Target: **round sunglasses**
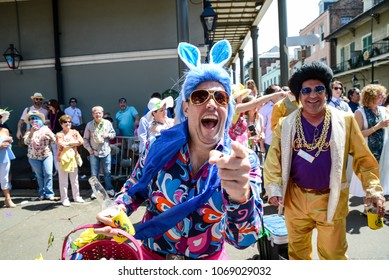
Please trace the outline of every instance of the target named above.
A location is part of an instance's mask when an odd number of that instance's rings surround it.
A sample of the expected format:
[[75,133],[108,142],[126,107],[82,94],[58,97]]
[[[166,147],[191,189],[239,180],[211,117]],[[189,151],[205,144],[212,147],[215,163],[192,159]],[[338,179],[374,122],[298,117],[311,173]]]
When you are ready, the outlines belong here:
[[301,94],[305,95],[309,95],[312,91],[313,90],[316,94],[320,94],[324,93],[325,89],[326,90],[325,86],[318,85],[320,86],[315,86],[313,89],[309,87],[302,88],[300,92],[301,92]]
[[206,102],[212,97],[218,105],[222,106],[226,106],[229,102],[229,98],[228,93],[222,90],[217,90],[197,89],[199,90],[194,90],[190,95],[189,99],[192,104],[194,105],[198,105],[198,106],[202,105]]

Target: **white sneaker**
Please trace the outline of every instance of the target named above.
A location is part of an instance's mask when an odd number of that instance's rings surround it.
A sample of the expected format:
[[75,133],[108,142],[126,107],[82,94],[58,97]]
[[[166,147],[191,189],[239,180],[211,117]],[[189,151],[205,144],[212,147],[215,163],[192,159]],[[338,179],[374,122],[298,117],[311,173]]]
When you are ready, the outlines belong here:
[[63,206],[66,207],[70,207],[71,205],[69,199],[65,199],[62,203]]
[[113,190],[109,190],[107,191],[106,191],[109,196],[112,197],[115,195],[115,191]]
[[92,200],[96,199],[96,196],[93,192],[90,197]]
[[85,202],[81,196],[78,196],[75,200],[74,198],[74,202],[80,203],[84,203]]

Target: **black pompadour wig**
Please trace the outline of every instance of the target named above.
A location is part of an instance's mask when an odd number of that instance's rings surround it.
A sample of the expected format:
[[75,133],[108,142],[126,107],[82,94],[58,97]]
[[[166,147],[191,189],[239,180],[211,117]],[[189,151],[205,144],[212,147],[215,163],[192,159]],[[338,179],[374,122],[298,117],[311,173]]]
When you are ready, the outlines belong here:
[[331,86],[331,82],[333,78],[333,73],[331,69],[325,64],[321,62],[314,61],[314,62],[304,64],[303,66],[294,72],[289,81],[289,88],[298,101],[300,97],[300,92],[302,87],[302,83],[306,81],[311,79],[318,80],[322,82],[326,88],[327,96],[327,101],[331,100],[332,94]]

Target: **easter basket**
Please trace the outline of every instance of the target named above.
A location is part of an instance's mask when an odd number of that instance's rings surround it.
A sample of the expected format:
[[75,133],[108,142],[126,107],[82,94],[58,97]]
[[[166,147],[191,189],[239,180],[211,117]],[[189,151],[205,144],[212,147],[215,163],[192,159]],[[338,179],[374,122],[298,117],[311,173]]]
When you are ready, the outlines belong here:
[[86,224],[75,228],[65,237],[62,248],[62,260],[97,260],[104,259],[111,260],[109,259],[118,260],[142,260],[143,258],[141,247],[136,239],[131,235],[121,229],[117,229],[119,233],[127,238],[127,241],[119,243],[112,238],[107,238],[94,240],[78,248],[72,244],[71,235],[83,229],[92,229],[104,227],[106,225],[98,224]]

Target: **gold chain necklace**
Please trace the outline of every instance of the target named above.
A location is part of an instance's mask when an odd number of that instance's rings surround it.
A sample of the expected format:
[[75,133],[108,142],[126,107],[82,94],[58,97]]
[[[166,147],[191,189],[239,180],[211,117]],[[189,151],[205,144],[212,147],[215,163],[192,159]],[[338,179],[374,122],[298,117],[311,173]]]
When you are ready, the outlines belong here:
[[300,108],[298,113],[296,117],[296,128],[297,136],[294,142],[295,149],[299,149],[304,148],[308,151],[313,151],[317,149],[317,152],[315,153],[315,157],[318,157],[319,154],[327,149],[326,140],[328,133],[331,116],[330,110],[326,109],[323,128],[320,137],[316,140],[315,138],[312,144],[308,144],[305,138],[302,126],[301,116],[302,110],[302,108]]

